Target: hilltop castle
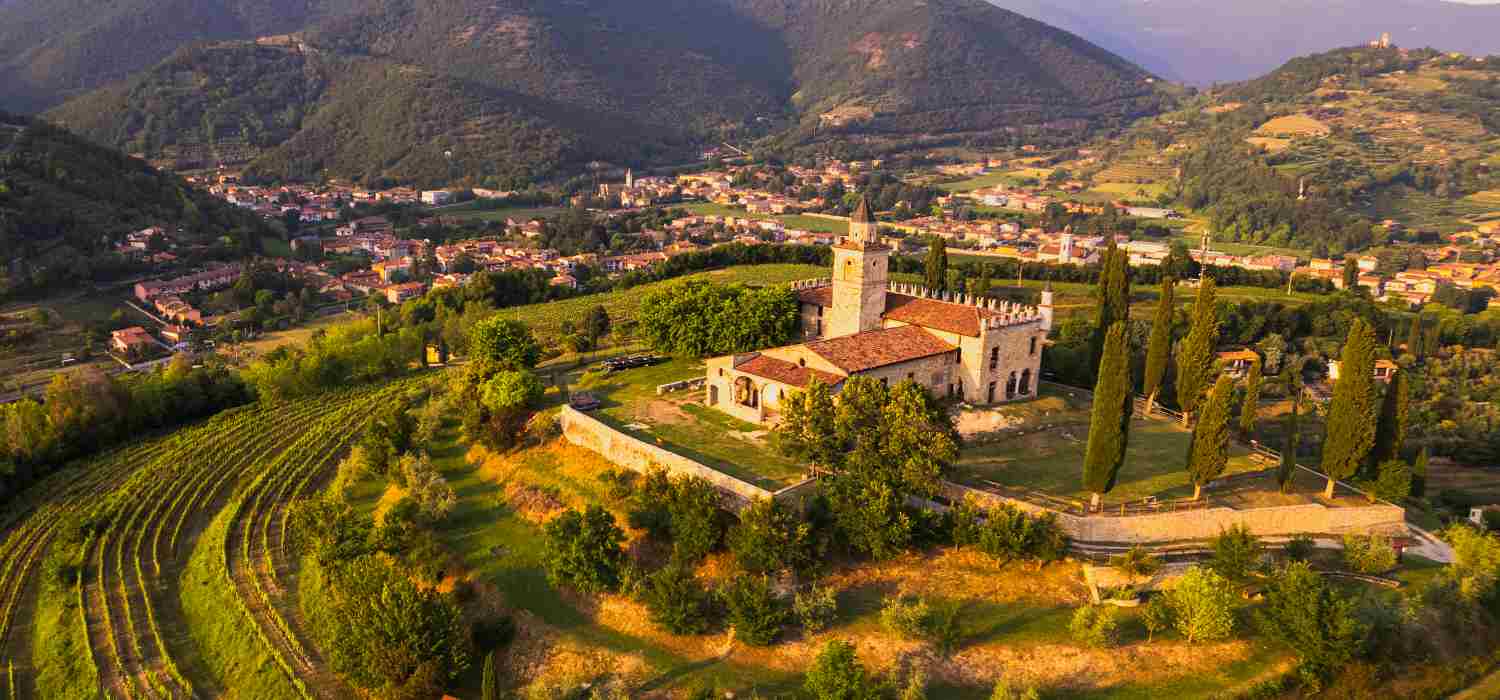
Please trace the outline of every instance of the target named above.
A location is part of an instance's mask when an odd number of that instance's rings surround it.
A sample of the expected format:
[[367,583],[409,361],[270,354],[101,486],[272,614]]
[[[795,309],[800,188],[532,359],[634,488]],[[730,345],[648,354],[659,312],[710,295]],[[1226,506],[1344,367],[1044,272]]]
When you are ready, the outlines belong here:
[[1052,323],[1052,292],[1044,291],[1041,307],[1022,306],[992,299],[933,292],[920,287],[890,282],[889,266],[892,249],[881,242],[869,202],[862,198],[850,219],[849,234],[834,245],[832,278],[796,283],[804,343],[707,360],[707,404],[739,418],[760,424],[775,424],[782,398],[816,380],[838,389],[846,378],[856,375],[869,376],[889,384],[912,379],[937,395],[984,406],[1034,396],[1040,376],[1041,349]]

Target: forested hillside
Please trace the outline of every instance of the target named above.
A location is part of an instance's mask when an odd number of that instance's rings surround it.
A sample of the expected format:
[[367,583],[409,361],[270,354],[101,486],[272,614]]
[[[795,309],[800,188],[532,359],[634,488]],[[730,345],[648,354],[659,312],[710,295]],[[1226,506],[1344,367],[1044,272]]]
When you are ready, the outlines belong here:
[[253,247],[264,224],[250,213],[194,189],[177,176],[166,174],[110,148],[100,147],[50,124],[0,112],[0,246],[6,265],[0,268],[0,295],[84,280],[99,279],[130,272],[130,265],[112,251],[113,243],[127,232],[154,225],[182,226],[187,239],[214,243],[226,236],[231,246]]
[[1167,188],[1166,199],[1205,215],[1218,240],[1308,250],[1320,256],[1356,250],[1391,239],[1434,240],[1441,234],[1462,232],[1500,219],[1500,179],[1495,170],[1500,161],[1500,58],[1478,59],[1435,51],[1357,46],[1299,58],[1266,76],[1201,94],[1177,110],[1137,123],[1120,143],[1143,143],[1179,168]]
[[471,0],[364,0],[345,2],[321,2],[299,34],[273,42],[216,44],[183,49],[148,71],[59,107],[47,115],[98,140],[180,167],[250,162],[255,173],[304,177],[322,172],[368,180],[384,177],[435,185],[459,179],[499,185],[571,171],[592,160],[632,164],[691,160],[702,144],[745,143],[795,127],[777,146],[840,139],[888,150],[958,133],[984,141],[1017,139],[1025,128],[1075,136],[1158,111],[1164,99],[1144,71],[1076,37],[975,0],[855,2],[744,0],[556,3],[516,0],[482,3]]
[[159,61],[179,47],[198,41],[248,38],[291,31],[305,24],[322,3],[315,0],[117,0],[107,3],[82,0],[0,2],[0,104],[0,109],[24,112],[43,110],[69,97],[124,78]]

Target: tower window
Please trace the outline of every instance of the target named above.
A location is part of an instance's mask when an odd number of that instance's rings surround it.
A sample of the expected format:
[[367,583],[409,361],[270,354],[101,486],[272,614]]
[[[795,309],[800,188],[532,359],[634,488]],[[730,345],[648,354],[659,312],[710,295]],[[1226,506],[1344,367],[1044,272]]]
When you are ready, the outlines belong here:
[[992,370],[997,369],[998,365],[998,358],[999,348],[995,346],[992,350],[990,358],[989,367]]

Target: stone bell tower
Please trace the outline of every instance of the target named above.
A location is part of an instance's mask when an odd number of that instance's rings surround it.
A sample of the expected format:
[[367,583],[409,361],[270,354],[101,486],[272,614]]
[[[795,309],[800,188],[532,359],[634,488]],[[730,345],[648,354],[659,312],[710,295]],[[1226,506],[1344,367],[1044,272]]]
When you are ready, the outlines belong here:
[[849,234],[833,245],[832,304],[827,337],[838,337],[879,328],[885,308],[891,250],[880,242],[877,224],[867,198],[863,196],[850,218]]

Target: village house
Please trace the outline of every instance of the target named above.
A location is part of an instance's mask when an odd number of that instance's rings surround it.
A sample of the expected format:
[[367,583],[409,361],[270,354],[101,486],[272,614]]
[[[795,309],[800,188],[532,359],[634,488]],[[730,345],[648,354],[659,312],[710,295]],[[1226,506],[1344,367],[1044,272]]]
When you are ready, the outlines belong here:
[[733,416],[760,424],[775,424],[783,398],[817,380],[838,389],[849,376],[867,376],[891,385],[906,380],[915,381],[937,395],[984,406],[1034,396],[1039,383],[1042,348],[1052,321],[1052,291],[1045,291],[1041,308],[933,292],[889,281],[889,260],[893,250],[881,241],[868,201],[862,199],[850,220],[849,235],[834,245],[833,279],[796,283],[804,343],[713,358],[706,362],[706,404]]
[[155,344],[154,340],[146,330],[139,326],[133,326],[124,329],[113,331],[111,335],[111,348],[119,353],[127,355],[145,350]]
[[[1399,370],[1399,366],[1390,360],[1382,359],[1376,359],[1371,376],[1378,381],[1388,383],[1394,376],[1395,372]],[[1331,359],[1328,363],[1328,377],[1330,381],[1336,382],[1340,378],[1341,361]]]
[[1247,349],[1222,352],[1217,353],[1217,359],[1223,369],[1224,373],[1232,377],[1243,377],[1250,371],[1251,367],[1260,361],[1259,355],[1255,351]]
[[423,284],[419,282],[407,282],[405,283],[395,284],[385,287],[384,291],[387,301],[392,304],[399,304],[407,300],[420,296],[425,292],[425,288]]

